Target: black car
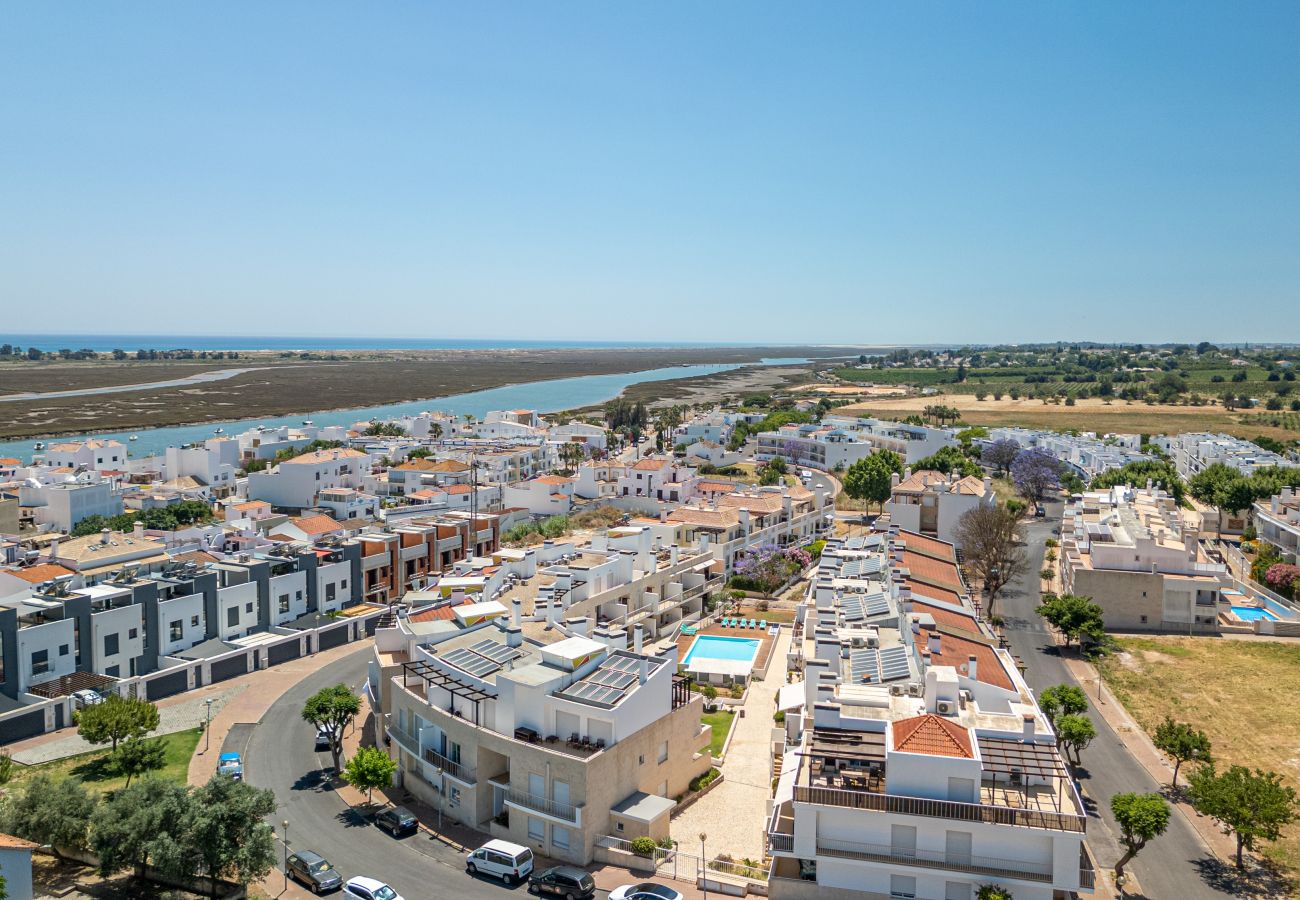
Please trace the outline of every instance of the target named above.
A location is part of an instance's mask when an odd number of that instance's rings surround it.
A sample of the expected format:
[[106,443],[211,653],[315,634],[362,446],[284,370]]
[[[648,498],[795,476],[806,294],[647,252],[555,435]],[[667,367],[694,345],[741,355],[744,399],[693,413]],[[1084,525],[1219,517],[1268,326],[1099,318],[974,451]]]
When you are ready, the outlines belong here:
[[588,900],[594,896],[595,884],[591,876],[583,870],[570,866],[556,866],[531,876],[529,884],[529,891],[541,895],[548,894],[563,897],[567,900]]
[[399,806],[383,810],[375,816],[374,822],[377,827],[390,833],[393,837],[397,838],[416,833],[418,829],[418,822],[415,816],[408,810]]
[[326,859],[312,851],[302,851],[287,857],[287,871],[289,876],[317,894],[338,889],[342,886],[342,880],[340,875]]

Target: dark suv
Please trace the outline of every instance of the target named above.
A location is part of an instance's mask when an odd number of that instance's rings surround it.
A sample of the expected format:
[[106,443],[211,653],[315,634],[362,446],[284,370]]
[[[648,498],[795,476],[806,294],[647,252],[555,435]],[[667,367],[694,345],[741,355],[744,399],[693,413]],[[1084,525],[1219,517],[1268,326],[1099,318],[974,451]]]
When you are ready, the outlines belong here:
[[589,900],[594,896],[595,884],[591,876],[584,871],[570,866],[558,866],[530,876],[529,890],[540,895],[548,894],[565,898],[565,900]]
[[287,872],[290,877],[304,885],[314,893],[320,893],[339,889],[343,883],[341,877],[328,861],[313,851],[305,850],[289,856],[287,860]]
[[418,829],[418,821],[412,813],[403,807],[399,806],[383,810],[375,816],[374,822],[377,827],[390,833],[393,837],[397,838],[416,833]]

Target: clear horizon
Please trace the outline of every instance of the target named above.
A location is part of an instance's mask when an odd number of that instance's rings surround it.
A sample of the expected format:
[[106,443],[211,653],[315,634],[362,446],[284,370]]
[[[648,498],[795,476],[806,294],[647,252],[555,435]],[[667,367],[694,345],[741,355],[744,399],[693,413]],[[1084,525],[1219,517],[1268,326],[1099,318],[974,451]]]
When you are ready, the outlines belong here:
[[0,36],[6,140],[0,143],[0,293],[16,333],[37,333],[53,320],[78,323],[69,332],[121,331],[126,318],[160,335],[225,332],[374,339],[407,331],[489,341],[498,322],[522,340],[720,344],[847,345],[989,344],[1067,341],[1256,343],[1300,337],[1300,117],[1294,116],[1300,6],[1273,1],[1237,7],[1205,3],[1064,6],[1014,1],[993,6],[824,4],[806,9],[723,1],[715,4],[471,6],[431,3],[372,9],[339,3],[14,7]]

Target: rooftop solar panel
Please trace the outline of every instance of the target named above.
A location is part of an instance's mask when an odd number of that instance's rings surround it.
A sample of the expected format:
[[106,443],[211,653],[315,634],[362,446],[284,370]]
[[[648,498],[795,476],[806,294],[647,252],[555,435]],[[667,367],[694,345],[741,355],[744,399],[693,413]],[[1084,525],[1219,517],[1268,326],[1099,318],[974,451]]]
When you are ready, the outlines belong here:
[[909,677],[910,669],[906,648],[899,646],[891,646],[880,650],[879,654],[881,667],[880,676],[882,681],[891,681]]

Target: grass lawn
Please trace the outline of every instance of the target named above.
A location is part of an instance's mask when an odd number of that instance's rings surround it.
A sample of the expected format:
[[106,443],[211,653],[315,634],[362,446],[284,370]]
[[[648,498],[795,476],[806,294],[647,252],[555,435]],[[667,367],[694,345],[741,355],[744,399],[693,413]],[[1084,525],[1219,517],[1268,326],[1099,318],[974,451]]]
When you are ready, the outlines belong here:
[[[1300,790],[1300,720],[1293,703],[1300,694],[1300,643],[1162,637],[1117,639],[1125,652],[1101,664],[1107,682],[1146,732],[1151,733],[1165,715],[1191,723],[1210,737],[1215,758],[1223,765],[1237,764],[1279,772],[1290,785]],[[1266,848],[1264,853],[1286,868],[1290,877],[1300,876],[1300,822],[1284,830],[1282,840]]]
[[702,714],[701,723],[711,725],[713,729],[710,748],[711,755],[715,758],[721,758],[722,750],[736,714],[729,710],[720,710],[720,711]]
[[[96,792],[110,792],[125,785],[125,776],[119,775],[110,760],[111,752],[106,748],[50,762],[28,766],[15,763],[13,780],[6,787],[15,787],[44,773],[57,780],[73,777],[82,780],[89,791]],[[201,735],[201,730],[196,728],[161,736],[166,746],[166,762],[164,768],[152,774],[180,784],[186,784],[189,764]]]

